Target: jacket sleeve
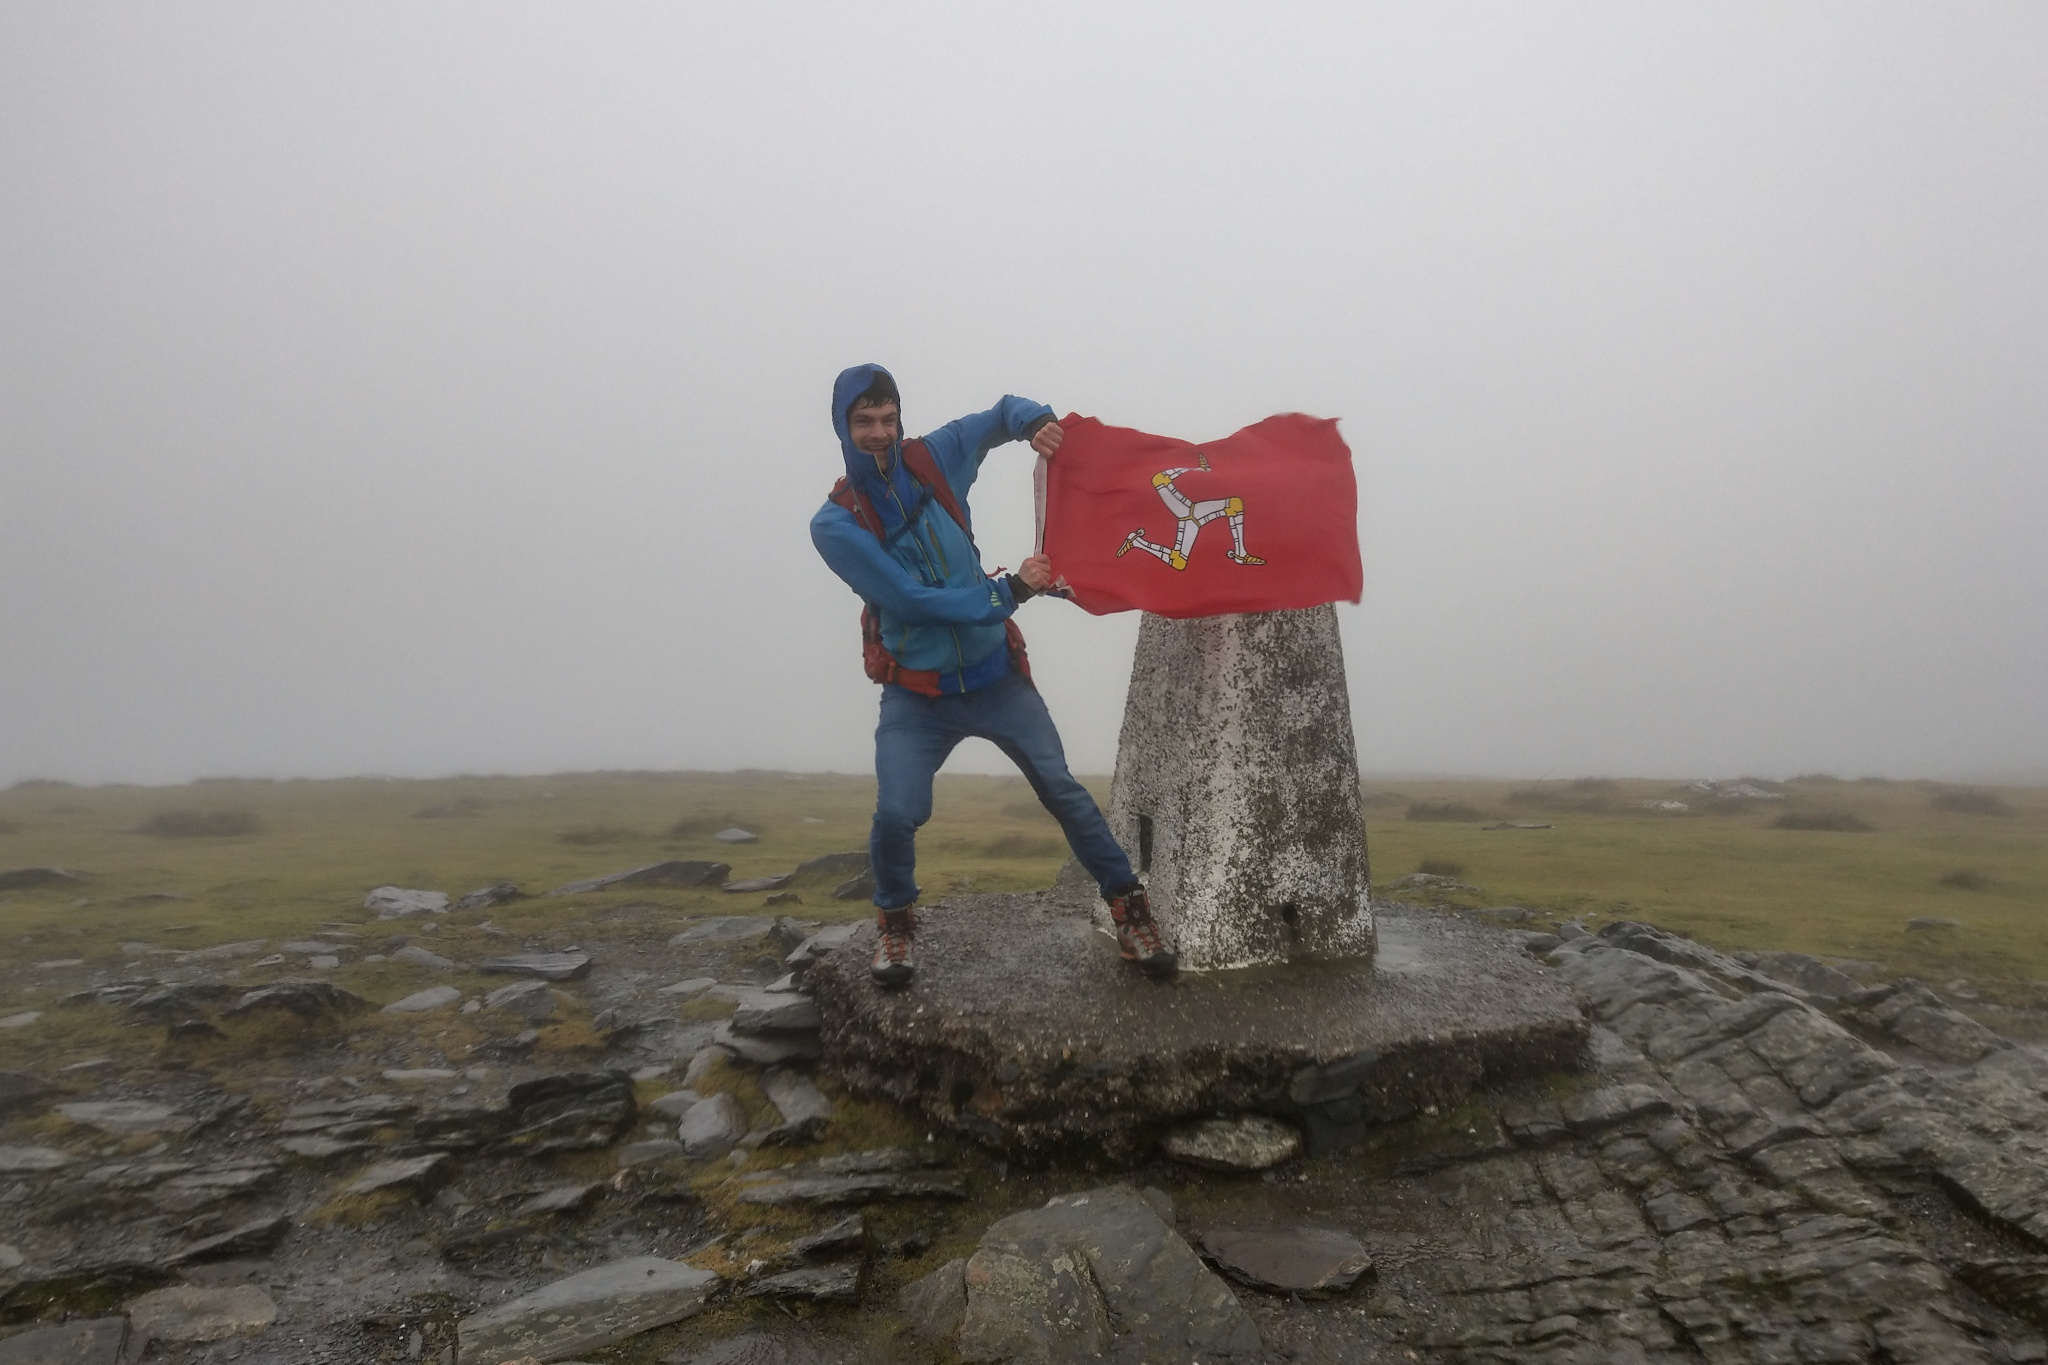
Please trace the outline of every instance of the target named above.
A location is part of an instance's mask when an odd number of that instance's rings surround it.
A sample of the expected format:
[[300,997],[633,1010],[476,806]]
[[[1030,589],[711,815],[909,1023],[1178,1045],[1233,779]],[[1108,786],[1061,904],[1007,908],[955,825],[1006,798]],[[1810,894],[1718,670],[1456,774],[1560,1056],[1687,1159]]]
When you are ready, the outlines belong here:
[[1007,581],[989,579],[972,587],[934,588],[921,583],[882,549],[881,543],[846,510],[828,501],[811,520],[812,540],[826,564],[864,600],[873,603],[899,622],[914,625],[979,625],[1001,622],[1013,614],[1017,606]]
[[978,475],[981,462],[994,446],[1033,435],[1037,426],[1055,416],[1050,406],[1006,394],[994,408],[951,421],[923,438],[957,496],[964,498]]

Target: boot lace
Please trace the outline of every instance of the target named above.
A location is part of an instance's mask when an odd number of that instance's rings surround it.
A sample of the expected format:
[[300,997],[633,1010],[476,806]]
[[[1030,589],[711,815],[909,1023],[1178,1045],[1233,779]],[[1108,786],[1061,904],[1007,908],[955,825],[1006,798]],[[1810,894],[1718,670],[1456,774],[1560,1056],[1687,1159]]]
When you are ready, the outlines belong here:
[[909,960],[916,919],[910,910],[897,912],[883,912],[878,916],[880,931],[880,946],[890,965],[901,965]]

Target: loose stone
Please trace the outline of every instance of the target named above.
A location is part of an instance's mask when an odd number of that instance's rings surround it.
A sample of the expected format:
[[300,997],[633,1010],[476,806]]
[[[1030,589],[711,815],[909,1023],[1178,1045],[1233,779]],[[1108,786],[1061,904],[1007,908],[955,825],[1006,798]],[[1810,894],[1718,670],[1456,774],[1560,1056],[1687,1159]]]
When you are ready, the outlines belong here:
[[680,1120],[677,1135],[685,1153],[693,1159],[714,1160],[727,1154],[747,1131],[747,1121],[737,1102],[729,1095],[718,1093],[688,1108]]
[[345,1196],[363,1196],[394,1189],[410,1190],[423,1195],[430,1192],[453,1174],[452,1160],[447,1153],[436,1152],[377,1163],[360,1174],[340,1192]]
[[767,937],[774,932],[779,921],[774,916],[718,916],[699,921],[668,940],[669,947],[685,947],[694,945],[728,946]]
[[735,1033],[753,1035],[814,1032],[819,1029],[822,1019],[816,1002],[806,994],[763,992],[748,993],[738,1001],[730,1026]]
[[721,1280],[717,1275],[677,1262],[644,1255],[582,1272],[460,1321],[458,1329],[461,1361],[496,1362],[525,1356],[560,1361],[576,1352],[607,1347],[638,1334],[697,1314]]
[[462,993],[457,987],[444,985],[432,987],[416,992],[384,1006],[381,1012],[398,1014],[429,1011],[455,1004],[462,999]]
[[0,1365],[119,1365],[129,1331],[128,1320],[122,1315],[85,1321],[75,1321],[59,1326],[33,1329],[0,1341]]
[[451,970],[456,965],[453,961],[416,945],[408,945],[399,949],[391,955],[392,960],[437,970]]
[[1214,1275],[1144,1199],[1127,1187],[1111,1187],[1056,1197],[1043,1208],[1009,1216],[989,1227],[964,1272],[967,1300],[958,1338],[959,1354],[969,1360],[1080,1360],[1107,1358],[1207,1361],[1259,1355],[1264,1346],[1258,1329],[1226,1285]]
[[149,1101],[117,1100],[73,1103],[56,1106],[56,1112],[73,1122],[117,1135],[184,1131],[197,1125],[197,1116],[178,1114],[167,1106]]
[[524,897],[516,882],[501,881],[468,893],[454,903],[453,909],[460,911],[478,910],[496,908]]
[[1206,1169],[1230,1171],[1261,1171],[1301,1154],[1302,1137],[1295,1128],[1263,1115],[1244,1115],[1230,1118],[1207,1119],[1174,1131],[1164,1142],[1165,1151],[1174,1158]]
[[260,1333],[275,1321],[279,1307],[260,1289],[248,1284],[217,1288],[182,1285],[153,1291],[132,1302],[127,1308],[132,1337],[140,1342],[201,1343]]
[[796,1269],[764,1275],[747,1283],[739,1292],[741,1297],[767,1297],[788,1298],[816,1302],[858,1302],[864,1267],[859,1261],[834,1265],[802,1267]]
[[1203,1251],[1233,1280],[1267,1292],[1319,1297],[1349,1290],[1372,1265],[1370,1254],[1357,1238],[1339,1229],[1304,1224],[1270,1227],[1210,1229],[1202,1234]]
[[810,1138],[820,1134],[833,1115],[833,1104],[811,1080],[802,1074],[778,1068],[769,1070],[761,1079],[761,1088],[788,1127],[801,1130]]
[[351,992],[324,981],[281,981],[247,992],[223,1013],[231,1017],[244,1017],[274,1011],[284,1011],[310,1024],[331,1024],[370,1009],[369,1002]]
[[794,873],[739,879],[725,883],[721,890],[733,894],[753,894],[780,891],[793,880]]
[[480,966],[480,970],[489,974],[505,974],[532,977],[547,981],[564,981],[578,978],[588,973],[592,960],[587,954],[565,952],[561,953],[534,953],[487,959]]
[[422,914],[444,914],[449,906],[449,897],[443,892],[408,889],[391,886],[382,886],[373,890],[365,897],[363,908],[374,913],[378,919],[404,918]]
[[639,885],[703,886],[723,882],[730,873],[730,866],[721,862],[672,860],[621,872],[570,883],[551,891],[548,895],[568,895],[600,890],[616,886]]
[[57,1149],[39,1146],[0,1146],[0,1175],[26,1174],[54,1170],[70,1163],[73,1159],[69,1154]]
[[739,1033],[729,1020],[719,1025],[713,1036],[713,1042],[755,1066],[770,1067],[815,1060],[822,1056],[822,1046],[816,1035],[800,1033],[767,1035],[750,1035]]
[[292,1225],[290,1217],[277,1216],[247,1222],[228,1231],[196,1241],[170,1257],[169,1263],[175,1265],[200,1263],[266,1254],[279,1244]]
[[549,984],[543,980],[523,980],[489,992],[484,998],[484,1005],[488,1008],[506,1010],[532,1020],[551,1019],[557,1012],[557,1001]]

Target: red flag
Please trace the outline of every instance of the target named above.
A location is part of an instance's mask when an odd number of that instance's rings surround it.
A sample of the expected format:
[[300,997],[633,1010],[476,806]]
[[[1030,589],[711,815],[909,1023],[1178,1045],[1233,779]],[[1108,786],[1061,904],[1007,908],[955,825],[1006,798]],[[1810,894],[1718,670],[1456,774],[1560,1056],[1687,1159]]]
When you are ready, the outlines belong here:
[[1194,617],[1295,608],[1361,599],[1362,571],[1356,524],[1356,488],[1351,455],[1332,420],[1282,413],[1220,440],[1199,444],[1117,427],[1072,414],[1061,420],[1065,438],[1054,460],[1041,462],[1040,546],[1075,601],[1094,615],[1136,609],[1171,617]]

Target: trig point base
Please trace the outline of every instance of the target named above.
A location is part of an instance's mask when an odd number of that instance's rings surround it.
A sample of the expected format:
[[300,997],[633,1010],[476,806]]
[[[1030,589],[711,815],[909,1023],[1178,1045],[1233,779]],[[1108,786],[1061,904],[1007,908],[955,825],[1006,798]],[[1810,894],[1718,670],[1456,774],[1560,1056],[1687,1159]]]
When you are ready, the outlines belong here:
[[949,898],[925,907],[918,931],[918,975],[907,988],[885,992],[869,980],[873,925],[809,970],[822,1017],[826,1061],[853,1089],[912,1106],[935,1125],[1037,1166],[1064,1158],[1092,1166],[1141,1160],[1164,1130],[1179,1121],[1222,1113],[1260,1112],[1300,1125],[1311,1152],[1341,1150],[1362,1140],[1372,1127],[1457,1098],[1480,1085],[1577,1065],[1588,1028],[1571,986],[1499,929],[1429,912],[1382,919],[1378,961],[1314,962],[1149,980],[1120,959],[1113,939],[1092,926],[1084,895],[1054,891]]

